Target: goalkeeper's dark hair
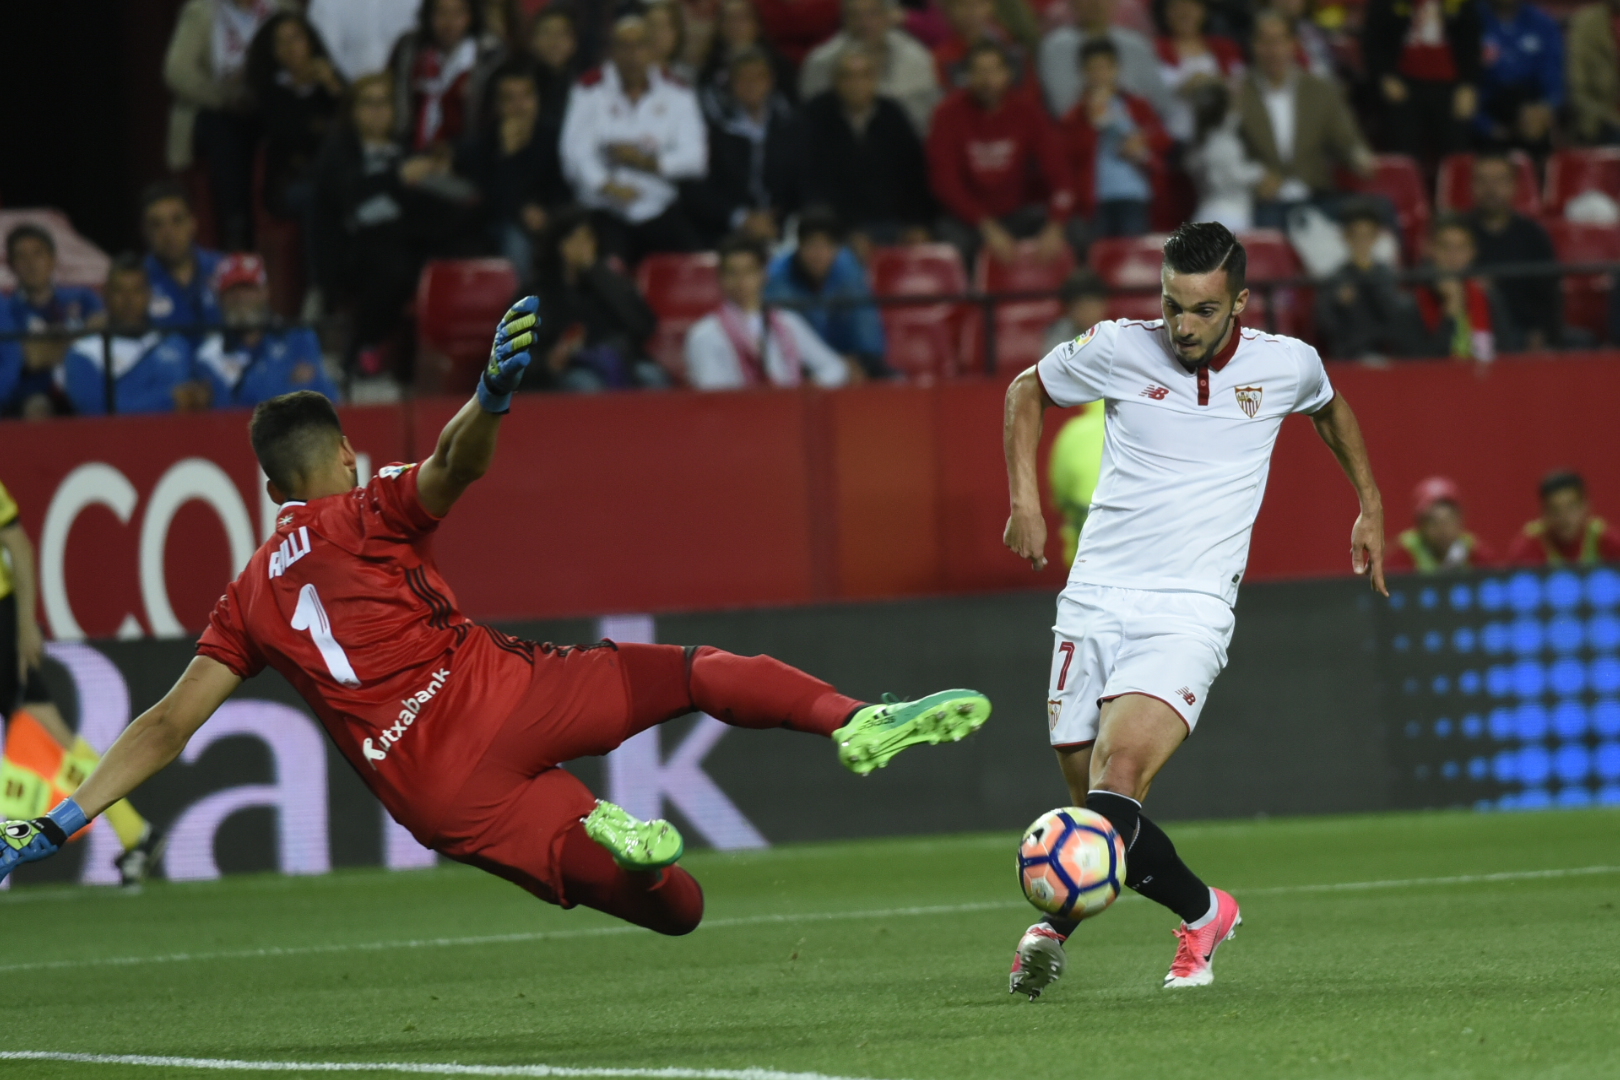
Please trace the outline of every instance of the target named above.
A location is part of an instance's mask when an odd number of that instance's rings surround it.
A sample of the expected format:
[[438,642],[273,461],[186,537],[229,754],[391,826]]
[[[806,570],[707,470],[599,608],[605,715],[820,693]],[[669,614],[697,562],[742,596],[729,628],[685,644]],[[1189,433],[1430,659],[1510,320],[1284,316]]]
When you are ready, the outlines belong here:
[[1227,227],[1217,222],[1189,222],[1181,225],[1163,244],[1164,265],[1179,274],[1201,274],[1225,270],[1230,295],[1235,296],[1245,288],[1247,260],[1245,249]]
[[330,454],[333,443],[343,435],[340,419],[331,401],[317,391],[301,390],[272,398],[257,405],[250,421],[250,440],[257,459],[267,478],[285,494],[291,495],[301,479],[314,470],[324,455]]

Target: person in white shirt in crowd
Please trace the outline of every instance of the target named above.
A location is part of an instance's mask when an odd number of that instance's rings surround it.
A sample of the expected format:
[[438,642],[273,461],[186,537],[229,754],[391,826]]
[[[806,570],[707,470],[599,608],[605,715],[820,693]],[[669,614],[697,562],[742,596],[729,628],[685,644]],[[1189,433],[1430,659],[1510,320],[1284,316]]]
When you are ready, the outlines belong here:
[[164,59],[163,78],[174,98],[169,119],[167,165],[176,173],[189,169],[195,157],[206,162],[219,239],[229,248],[251,245],[251,199],[253,160],[260,134],[246,78],[247,53],[257,29],[283,5],[277,0],[189,0],[181,10]]
[[933,56],[921,43],[897,27],[899,6],[896,0],[844,0],[844,29],[807,55],[800,72],[799,97],[805,102],[832,87],[841,55],[852,44],[862,45],[880,60],[878,94],[898,100],[922,137],[927,134],[932,113],[942,96]]
[[440,147],[452,152],[455,146],[478,136],[488,84],[506,57],[502,40],[486,29],[482,4],[471,0],[422,0],[416,27],[400,37],[389,58],[395,96],[396,138],[411,151],[421,152]]
[[1145,35],[1126,27],[1114,25],[1115,0],[1068,0],[1074,24],[1054,28],[1042,40],[1038,56],[1038,75],[1047,105],[1054,117],[1062,118],[1080,101],[1084,83],[1079,58],[1080,49],[1092,38],[1104,36],[1114,44],[1119,58],[1119,87],[1126,92],[1146,99],[1162,117],[1170,105],[1170,93],[1163,80],[1157,55],[1152,43]]
[[595,225],[607,252],[633,262],[652,252],[697,251],[702,241],[678,202],[679,182],[703,178],[708,162],[707,133],[695,91],[652,66],[648,27],[643,17],[627,16],[614,23],[609,62],[586,75],[572,92],[562,130],[561,151],[563,170],[580,203],[595,212]]
[[692,325],[686,340],[687,381],[696,389],[721,390],[761,386],[798,386],[807,378],[824,387],[842,386],[856,376],[857,368],[833,351],[798,313],[774,308],[766,321],[763,305],[767,252],[764,244],[754,239],[737,235],[727,240],[720,249],[720,284],[724,300],[719,309]]
[[1235,233],[1253,228],[1254,201],[1253,188],[1265,177],[1265,168],[1249,157],[1238,129],[1238,117],[1230,109],[1231,95],[1223,82],[1211,82],[1199,87],[1190,98],[1196,126],[1194,137],[1184,156],[1184,165],[1198,192],[1199,203],[1192,220],[1218,222]]
[[420,0],[310,0],[306,14],[326,45],[332,61],[346,81],[351,83],[362,76],[383,70],[398,39],[417,22]]

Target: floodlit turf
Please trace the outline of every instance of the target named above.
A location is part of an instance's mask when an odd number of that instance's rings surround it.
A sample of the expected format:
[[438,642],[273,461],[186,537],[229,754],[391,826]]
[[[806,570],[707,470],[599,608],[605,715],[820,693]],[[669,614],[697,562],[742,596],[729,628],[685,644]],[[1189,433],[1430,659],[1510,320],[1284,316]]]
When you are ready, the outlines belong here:
[[[1516,815],[1433,814],[1190,825],[1169,830],[1193,866],[1240,898],[1246,925],[1218,957],[1213,988],[1160,990],[1174,944],[1170,914],[1131,895],[1078,933],[1068,978],[1036,1005],[1005,993],[1011,947],[1032,913],[1015,894],[1012,835],[818,845],[731,856],[697,852],[684,861],[707,886],[710,924],[685,940],[621,931],[595,912],[550,910],[500,881],[460,867],[407,874],[349,872],[318,879],[243,878],[208,884],[150,886],[144,894],[21,888],[0,896],[0,1048],[270,1061],[525,1064],[604,1068],[765,1069],[899,1080],[974,1078],[1238,1079],[1620,1077],[1620,812],[1596,811]],[[0,1077],[145,1078],[222,1076],[186,1068],[0,1061]],[[1573,875],[1339,889],[1310,886],[1586,869]],[[85,967],[72,962],[179,954],[227,954]],[[399,947],[388,943],[501,935],[517,939]],[[947,913],[877,912],[916,906],[956,907]]]

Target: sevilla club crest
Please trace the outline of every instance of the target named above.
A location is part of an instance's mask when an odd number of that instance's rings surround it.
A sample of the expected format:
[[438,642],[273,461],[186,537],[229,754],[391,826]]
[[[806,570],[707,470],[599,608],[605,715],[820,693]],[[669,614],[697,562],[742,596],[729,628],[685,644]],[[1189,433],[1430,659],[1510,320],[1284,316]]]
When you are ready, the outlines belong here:
[[1256,416],[1260,408],[1263,392],[1263,388],[1257,386],[1241,387],[1234,388],[1235,395],[1238,403],[1243,412],[1251,419]]

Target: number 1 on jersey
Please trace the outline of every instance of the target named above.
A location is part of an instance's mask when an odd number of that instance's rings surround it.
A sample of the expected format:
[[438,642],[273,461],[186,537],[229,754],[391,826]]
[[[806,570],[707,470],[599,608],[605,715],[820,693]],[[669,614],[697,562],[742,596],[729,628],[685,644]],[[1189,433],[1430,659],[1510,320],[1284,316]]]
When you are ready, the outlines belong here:
[[291,620],[292,629],[309,633],[331,675],[343,686],[358,687],[360,682],[344,650],[334,637],[329,619],[314,584],[305,584],[300,590],[297,604]]

